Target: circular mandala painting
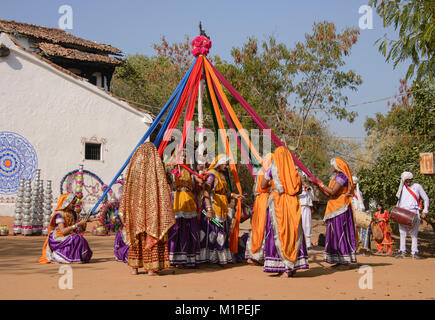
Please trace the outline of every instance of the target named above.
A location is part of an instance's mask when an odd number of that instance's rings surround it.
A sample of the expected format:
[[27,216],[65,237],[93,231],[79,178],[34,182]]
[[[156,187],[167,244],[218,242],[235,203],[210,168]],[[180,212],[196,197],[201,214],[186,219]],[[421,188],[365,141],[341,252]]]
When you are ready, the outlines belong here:
[[32,180],[34,178],[38,164],[37,155],[34,148],[25,138],[18,134],[10,132],[4,132],[0,132],[0,194],[14,194],[17,192],[19,185],[20,178]]

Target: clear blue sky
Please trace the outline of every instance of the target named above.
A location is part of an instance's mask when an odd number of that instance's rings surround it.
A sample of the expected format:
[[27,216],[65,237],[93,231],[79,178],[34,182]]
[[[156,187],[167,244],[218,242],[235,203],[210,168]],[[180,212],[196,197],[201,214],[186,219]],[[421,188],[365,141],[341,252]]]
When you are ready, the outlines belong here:
[[[313,23],[326,20],[335,23],[339,31],[348,26],[357,27],[361,15],[357,12],[361,5],[367,4],[368,0],[316,0],[302,1],[280,0],[271,1],[247,0],[225,0],[217,1],[201,0],[165,0],[153,1],[127,0],[123,1],[83,0],[68,1],[48,0],[29,1],[19,0],[2,0],[0,6],[0,19],[7,19],[50,27],[58,27],[58,21],[61,16],[58,12],[60,5],[70,5],[73,10],[73,29],[67,31],[77,36],[90,40],[110,44],[122,50],[127,54],[141,53],[147,55],[155,54],[152,45],[159,42],[163,34],[169,42],[182,42],[186,34],[192,38],[198,35],[198,25],[200,20],[213,43],[211,54],[215,54],[226,60],[231,61],[230,51],[232,47],[243,45],[249,36],[255,36],[261,40],[272,33],[279,41],[291,46],[303,39],[305,33],[311,32]],[[392,63],[387,63],[373,43],[386,32],[392,38],[397,38],[395,30],[385,30],[382,25],[382,21],[374,11],[373,18],[374,30],[362,30],[359,39],[347,61],[347,66],[362,76],[363,82],[358,92],[349,94],[349,105],[394,95],[398,92],[399,80],[405,76],[407,65],[399,65],[394,71]],[[352,137],[365,137],[365,133],[363,124],[367,116],[371,116],[376,112],[386,113],[387,107],[386,101],[354,107],[360,114],[353,124],[335,120],[329,122],[330,128],[337,136]]]

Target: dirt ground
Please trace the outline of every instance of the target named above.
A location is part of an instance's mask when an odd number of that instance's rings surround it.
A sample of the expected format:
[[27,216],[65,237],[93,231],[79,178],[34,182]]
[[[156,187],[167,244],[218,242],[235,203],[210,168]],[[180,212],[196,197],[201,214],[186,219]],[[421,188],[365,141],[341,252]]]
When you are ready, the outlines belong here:
[[[64,275],[59,273],[60,265],[54,264],[44,265],[36,263],[41,254],[41,249],[46,237],[40,236],[0,236],[0,299],[66,299],[70,300],[103,299],[156,299],[175,300],[179,299],[224,300],[238,299],[243,300],[254,300],[333,299],[360,299],[367,300],[392,299],[435,300],[435,278],[432,273],[435,268],[435,247],[434,234],[429,227],[422,225],[419,235],[419,250],[424,259],[415,261],[410,258],[400,259],[384,256],[368,256],[358,255],[358,264],[347,270],[332,268],[322,261],[323,255],[322,247],[314,247],[314,251],[310,252],[310,269],[298,272],[294,278],[276,277],[263,272],[262,267],[245,264],[233,264],[223,268],[213,265],[202,265],[196,269],[183,269],[169,270],[156,277],[151,277],[143,273],[136,276],[130,275],[128,265],[115,261],[113,251],[114,235],[104,236],[93,236],[87,231],[85,235],[93,252],[93,257],[89,264],[72,265],[73,275],[73,289],[59,289],[59,280]],[[373,289],[359,289],[360,279],[367,273],[359,273],[359,268],[364,265],[371,266],[373,273]],[[317,244],[318,234],[326,230],[321,220],[313,220],[313,242]],[[7,224],[12,235],[13,217],[0,217],[0,225]],[[249,231],[250,226],[248,221],[241,225],[241,234]],[[394,236],[396,251],[399,237]]]

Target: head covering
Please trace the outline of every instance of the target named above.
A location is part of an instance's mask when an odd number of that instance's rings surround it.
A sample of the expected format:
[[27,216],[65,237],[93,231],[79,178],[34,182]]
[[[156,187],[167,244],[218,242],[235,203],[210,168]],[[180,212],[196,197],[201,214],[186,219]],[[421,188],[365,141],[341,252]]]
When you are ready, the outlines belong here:
[[300,176],[295,166],[293,158],[289,149],[283,146],[279,146],[275,151],[273,156],[274,166],[272,169],[273,182],[280,185],[277,189],[282,189],[282,192],[272,191],[271,196],[274,202],[274,213],[271,214],[272,223],[276,223],[281,246],[279,254],[285,265],[292,267],[296,261],[297,254],[302,237],[300,226],[301,216],[301,208],[298,194],[301,189],[301,181]]
[[269,168],[271,167],[273,160],[273,155],[272,153],[268,153],[263,159],[263,160],[261,163],[262,166],[258,174],[260,175],[264,175]]
[[230,161],[230,157],[224,154],[221,154],[217,156],[210,165],[209,167],[209,171],[210,169],[214,169],[216,168],[220,165],[225,164],[229,161]]
[[407,180],[413,179],[413,174],[410,172],[406,172],[406,171],[401,174],[401,180],[399,188],[396,194],[396,197],[400,199],[402,190],[405,182]]
[[360,210],[364,210],[365,208],[363,200],[362,194],[359,187],[359,180],[356,176],[352,176],[352,179],[355,184],[355,194],[357,198]]
[[137,148],[132,157],[128,167],[124,185],[124,189],[119,211],[124,218],[127,240],[128,245],[137,244],[140,235],[146,233],[146,243],[142,244],[144,249],[149,249],[165,236],[170,228],[174,225],[175,219],[170,198],[170,188],[167,182],[165,170],[156,148],[154,144],[150,142],[145,142]]
[[300,191],[301,185],[301,179],[298,171],[295,166],[290,150],[283,146],[279,146],[275,151],[273,158],[275,164],[278,170],[278,174],[280,183],[283,187],[284,193],[289,193],[290,195],[294,195]]
[[348,179],[349,183],[349,194],[354,194],[355,186],[354,181],[353,181],[350,169],[346,161],[339,157],[336,157],[331,159],[331,166],[333,166],[337,171],[342,173],[345,174]]
[[[64,194],[59,198],[58,207],[57,206],[56,210],[64,210],[73,202],[76,197],[77,196],[73,193],[66,193],[68,194]],[[62,199],[62,204],[61,202]]]

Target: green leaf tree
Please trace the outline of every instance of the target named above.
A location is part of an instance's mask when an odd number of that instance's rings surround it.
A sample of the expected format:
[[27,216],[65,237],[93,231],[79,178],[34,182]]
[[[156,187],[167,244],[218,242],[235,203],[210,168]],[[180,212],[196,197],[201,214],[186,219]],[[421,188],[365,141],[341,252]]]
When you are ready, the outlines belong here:
[[395,68],[400,62],[411,61],[405,79],[409,79],[416,74],[416,80],[429,79],[433,81],[435,74],[435,0],[370,0],[369,5],[375,7],[377,12],[383,19],[384,27],[393,26],[395,30],[399,30],[399,38],[395,40],[384,38],[378,39],[379,49],[386,57],[386,61],[393,61]]

